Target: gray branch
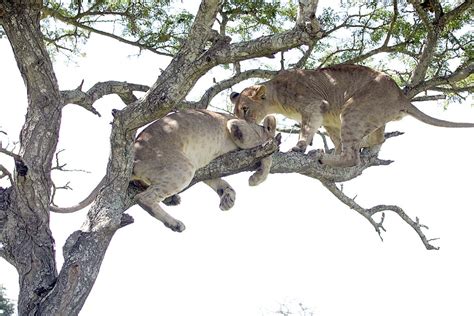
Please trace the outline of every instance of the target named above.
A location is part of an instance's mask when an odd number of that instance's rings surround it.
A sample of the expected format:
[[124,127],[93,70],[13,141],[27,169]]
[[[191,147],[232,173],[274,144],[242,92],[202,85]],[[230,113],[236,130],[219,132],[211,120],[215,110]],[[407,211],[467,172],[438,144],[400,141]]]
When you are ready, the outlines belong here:
[[145,85],[136,84],[124,82],[114,81],[101,82],[97,83],[86,92],[82,91],[82,86],[84,82],[83,80],[80,85],[76,89],[61,91],[61,95],[64,105],[69,104],[76,104],[81,106],[99,116],[101,114],[92,106],[96,101],[106,95],[112,94],[116,94],[127,104],[132,103],[138,99],[133,95],[133,91],[138,91],[145,92],[149,90],[149,87]]
[[412,73],[409,86],[413,87],[413,86],[417,85],[424,80],[431,60],[435,52],[437,42],[438,42],[440,32],[443,26],[439,22],[435,24],[430,19],[428,15],[422,7],[418,1],[410,0],[409,2],[414,6],[415,10],[421,19],[428,32],[426,38],[425,43],[418,61],[417,65]]
[[[453,90],[451,92],[456,92],[458,88],[455,85],[456,83],[469,77],[474,71],[474,60],[469,60],[460,66],[453,72],[449,75],[445,76],[440,76],[424,81],[413,87],[409,89],[406,94],[409,98],[412,98],[419,93],[433,89],[434,91],[447,87]],[[465,87],[459,87],[460,93]]]
[[432,95],[418,96],[411,99],[412,102],[431,101],[446,99],[446,95],[442,94],[444,95]]
[[[453,19],[472,7],[473,1],[471,0],[465,1],[446,14],[441,16],[439,1],[433,0],[435,5],[435,16],[432,20],[422,7],[418,1],[410,0],[409,2],[414,6],[415,10],[421,19],[428,32],[425,44],[422,50],[421,55],[418,60],[418,63],[413,72],[410,79],[409,88],[420,86],[431,85],[424,80],[431,61],[435,53],[440,35],[448,23]],[[464,69],[470,69],[470,74],[472,71],[472,61],[468,61],[471,65]],[[450,76],[453,81],[461,80]],[[419,92],[424,91],[424,90],[415,89]],[[436,81],[436,78],[433,79],[428,81]],[[417,94],[415,93],[410,95],[413,96]]]
[[[382,231],[387,232],[383,224],[385,217],[384,211],[391,211],[397,214],[410,226],[414,229],[422,241],[427,250],[438,250],[440,247],[433,246],[430,242],[437,239],[427,239],[421,228],[428,229],[427,225],[420,224],[419,219],[413,220],[399,207],[394,205],[380,205],[367,209],[363,208],[352,199],[347,196],[338,188],[334,182],[321,181],[326,188],[332,193],[342,202],[363,216],[369,221],[376,231],[381,239],[382,240]],[[374,220],[373,216],[382,211],[382,216],[379,222]]]
[[[435,239],[427,239],[422,230],[429,228],[419,223],[418,217],[413,221],[400,207],[393,205],[380,205],[367,209],[363,208],[337,188],[335,182],[343,182],[351,180],[359,176],[365,170],[370,167],[388,165],[393,161],[379,159],[376,154],[367,152],[362,157],[362,163],[356,167],[342,168],[324,166],[319,163],[321,156],[320,151],[314,151],[307,154],[295,152],[276,152],[279,143],[273,140],[263,145],[251,149],[232,152],[215,159],[211,163],[197,171],[194,178],[188,188],[200,181],[232,175],[245,171],[252,171],[256,169],[259,160],[273,153],[273,163],[270,173],[298,173],[318,180],[342,202],[362,215],[371,223],[381,238],[382,231],[386,231],[383,225],[384,214],[382,213],[382,219],[378,222],[372,218],[375,214],[385,211],[391,211],[396,213],[409,225],[414,229],[428,250],[440,249],[429,243]],[[133,197],[145,189],[132,183],[129,187],[129,191],[127,207],[133,206],[134,202]],[[387,138],[403,134],[395,131],[394,133],[387,133]]]
[[206,91],[198,102],[185,102],[185,107],[190,108],[200,108],[204,109],[209,105],[211,100],[219,93],[222,91],[230,88],[234,85],[244,80],[251,78],[262,78],[269,79],[276,75],[279,72],[269,70],[257,69],[253,69],[242,72],[238,72],[237,74],[230,78],[217,83]]

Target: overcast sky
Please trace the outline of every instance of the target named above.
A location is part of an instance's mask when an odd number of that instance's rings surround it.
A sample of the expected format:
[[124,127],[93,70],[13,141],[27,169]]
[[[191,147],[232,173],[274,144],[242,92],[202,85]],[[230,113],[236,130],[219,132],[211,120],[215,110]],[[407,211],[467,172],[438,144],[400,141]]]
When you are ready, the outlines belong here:
[[[379,204],[400,205],[414,219],[417,215],[431,229],[425,232],[429,238],[441,237],[435,244],[442,248],[438,251],[427,251],[414,231],[395,214],[386,213],[383,243],[367,220],[341,203],[316,180],[293,174],[271,175],[260,187],[247,187],[248,172],[227,178],[238,192],[235,207],[227,212],[219,211],[217,195],[201,183],[182,194],[182,205],[165,208],[170,214],[185,223],[187,229],[181,234],[172,232],[137,206],[128,211],[135,219],[135,223],[118,231],[111,243],[96,283],[80,315],[271,315],[282,304],[291,305],[295,311],[299,302],[312,309],[315,315],[387,315],[474,315],[473,229],[474,129],[446,129],[429,126],[407,116],[403,121],[388,124],[388,130],[402,130],[406,135],[385,141],[380,158],[396,160],[391,166],[369,168],[360,177],[344,185],[344,191],[366,208]],[[60,192],[56,200],[59,205],[72,205],[87,195],[105,173],[112,108],[124,107],[119,98],[111,96],[96,103],[100,118],[74,105],[65,107],[58,149],[66,149],[61,156],[70,168],[85,169],[92,173],[54,174],[58,185],[70,181],[74,191]],[[132,55],[137,52],[110,40],[93,36],[85,51],[86,55],[66,64],[59,56],[55,67],[61,89],[74,89],[85,78],[85,90],[98,81],[120,80],[151,85],[166,65],[166,58],[145,53],[138,58]],[[10,140],[17,140],[26,109],[25,90],[8,43],[3,38],[0,42],[0,93],[0,128],[9,133]],[[58,264],[62,264],[62,247],[66,238],[84,222],[87,209],[76,213],[64,215],[51,214],[51,227],[56,240]],[[474,112],[471,99],[462,105],[452,104],[446,112],[441,103],[417,103],[424,112],[442,119],[474,122]],[[19,280],[13,267],[0,259],[0,283],[4,284],[10,297],[17,298]],[[199,82],[194,95],[202,93],[214,77],[221,78],[222,70],[215,70],[207,79]],[[294,146],[297,138],[285,136],[282,151]],[[225,100],[217,97],[213,102],[213,106],[224,106]],[[0,163],[11,166],[10,158],[0,155]],[[245,84],[234,87],[240,91]],[[1,179],[0,186],[9,185]]]

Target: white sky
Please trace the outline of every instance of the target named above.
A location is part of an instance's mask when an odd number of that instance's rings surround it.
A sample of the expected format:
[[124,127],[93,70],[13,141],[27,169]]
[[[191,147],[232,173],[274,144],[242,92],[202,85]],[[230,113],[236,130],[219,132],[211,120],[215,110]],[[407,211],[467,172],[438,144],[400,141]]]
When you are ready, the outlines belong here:
[[[439,237],[440,251],[427,251],[414,231],[395,214],[386,213],[384,242],[380,241],[372,226],[361,216],[337,200],[317,180],[294,174],[272,175],[260,187],[247,187],[249,173],[228,177],[237,192],[236,206],[228,212],[219,211],[217,195],[201,183],[182,194],[182,205],[165,209],[185,223],[187,228],[182,234],[174,233],[136,206],[129,210],[136,223],[118,231],[109,248],[96,283],[80,315],[272,315],[282,303],[295,307],[300,301],[317,315],[333,316],[418,315],[473,315],[474,258],[472,253],[474,212],[472,182],[474,178],[474,129],[446,129],[429,126],[408,117],[388,125],[388,130],[403,130],[406,135],[387,140],[382,149],[380,158],[396,160],[391,166],[369,168],[363,175],[344,185],[345,192],[363,206],[370,207],[379,204],[397,204],[413,218],[417,217],[431,229],[425,233],[430,238]],[[70,180],[74,191],[61,192],[57,199],[58,204],[66,206],[79,201],[92,189],[104,174],[108,155],[111,109],[123,107],[118,97],[108,97],[95,104],[102,117],[95,116],[79,107],[70,105],[64,110],[59,149],[66,149],[62,157],[69,167],[90,170],[91,174],[77,173],[55,174],[58,185]],[[129,57],[134,51],[108,39],[92,37],[83,58],[77,58],[77,64],[58,61],[55,66],[61,89],[73,89],[85,78],[85,90],[98,81],[120,80],[151,85],[166,64],[165,58],[146,53],[139,58]],[[24,86],[7,41],[3,38],[0,42],[0,94],[0,129],[8,132],[11,139],[17,140],[26,109]],[[51,225],[57,247],[58,265],[62,264],[62,247],[66,238],[84,222],[86,210],[67,215],[51,214]],[[472,99],[462,105],[452,104],[446,112],[440,104],[418,104],[426,113],[442,119],[474,122]],[[5,285],[10,298],[17,298],[19,280],[13,267],[0,259],[0,283]],[[282,151],[291,147],[297,139],[285,136]],[[210,83],[203,80],[196,89],[201,93]],[[11,166],[10,159],[0,155],[0,163]],[[211,75],[221,78],[222,70],[215,70]],[[212,105],[222,105],[216,98]]]

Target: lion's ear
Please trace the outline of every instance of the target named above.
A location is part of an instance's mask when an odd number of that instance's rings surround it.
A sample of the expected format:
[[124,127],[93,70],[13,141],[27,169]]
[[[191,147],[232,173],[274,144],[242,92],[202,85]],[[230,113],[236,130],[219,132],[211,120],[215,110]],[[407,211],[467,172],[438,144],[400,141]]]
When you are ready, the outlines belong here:
[[261,99],[265,98],[266,88],[264,85],[254,85],[253,88],[255,92],[254,91],[253,97],[256,98],[261,98]]
[[235,105],[237,101],[238,97],[240,94],[241,93],[233,92],[230,95],[230,97],[231,103]]
[[264,123],[263,123],[265,130],[271,134],[274,134],[276,130],[276,126],[277,124],[275,116],[271,115],[269,115],[264,118]]

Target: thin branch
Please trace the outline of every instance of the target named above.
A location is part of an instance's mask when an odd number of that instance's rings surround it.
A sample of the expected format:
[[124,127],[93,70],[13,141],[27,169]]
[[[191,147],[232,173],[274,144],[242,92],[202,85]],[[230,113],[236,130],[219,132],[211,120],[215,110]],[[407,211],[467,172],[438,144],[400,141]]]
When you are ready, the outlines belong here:
[[56,194],[57,190],[63,189],[66,190],[73,190],[72,187],[69,186],[70,182],[68,181],[65,185],[61,186],[56,186],[56,184],[54,183],[52,183],[52,192],[50,201],[53,206],[57,206],[54,202],[54,201]]
[[7,177],[8,178],[11,185],[13,186],[14,182],[13,183],[13,178],[11,174],[8,170],[7,168],[0,164],[0,179]]
[[154,48],[136,41],[129,40],[111,33],[106,32],[92,27],[88,25],[78,22],[75,18],[67,17],[60,14],[55,10],[45,7],[44,6],[43,11],[47,14],[65,23],[85,30],[89,32],[94,33],[117,40],[117,41],[133,46],[137,47],[142,50],[147,50],[156,54],[171,57],[174,55],[167,53],[159,51]]
[[393,6],[393,14],[391,22],[387,33],[386,37],[382,46],[387,47],[391,37],[397,19],[399,14],[398,9],[398,2],[397,0],[393,0],[392,2]]
[[427,95],[423,96],[420,96],[412,98],[411,101],[415,102],[428,101],[433,101],[437,100],[446,99],[446,95]]
[[315,43],[313,43],[309,45],[307,49],[303,54],[301,58],[293,65],[291,66],[297,69],[302,69],[310,57],[315,46]]
[[330,151],[330,149],[328,145],[327,138],[328,134],[326,133],[320,132],[319,130],[315,133],[317,134],[321,137],[323,144],[324,151],[325,153],[329,153]]
[[[358,56],[348,60],[343,63],[352,64],[356,64],[361,62],[371,57],[381,53],[389,53],[398,51],[401,47],[405,47],[407,44],[407,42],[402,42],[391,46],[387,46],[384,44],[381,46]],[[353,49],[347,49],[343,50],[340,51],[346,51],[355,50]]]
[[440,21],[442,19],[444,24],[451,21],[456,18],[462,14],[466,11],[470,9],[472,10],[473,4],[473,0],[466,0],[458,6],[452,10],[440,17]]
[[189,102],[189,101],[185,103],[186,107],[197,108],[205,108],[209,105],[211,100],[219,93],[222,91],[230,88],[234,85],[244,80],[251,78],[262,78],[269,79],[276,75],[278,71],[265,70],[261,69],[255,69],[242,72],[238,72],[237,74],[230,78],[217,83],[206,91],[198,102]]
[[436,89],[443,88],[442,86],[450,86],[455,91],[457,90],[453,85],[457,82],[465,79],[471,75],[474,71],[474,60],[468,60],[467,62],[460,66],[453,72],[447,76],[438,76],[422,82],[417,85],[407,89],[406,95],[411,98],[420,93],[434,88]]
[[4,148],[3,149],[0,145],[0,153],[2,153],[13,158],[18,161],[21,161],[22,159],[22,157]]
[[430,91],[434,91],[441,92],[447,94],[457,94],[466,92],[469,94],[470,94],[474,93],[474,86],[469,86],[465,87],[458,87],[452,88],[438,87],[434,87],[429,89]]
[[54,170],[66,172],[78,172],[89,173],[91,172],[86,170],[80,169],[67,169],[65,168],[67,164],[68,163],[61,164],[60,162],[59,155],[66,149],[62,149],[55,153],[55,159],[56,165],[51,168],[51,170]]
[[[378,205],[369,209],[366,209],[362,207],[346,195],[338,188],[334,182],[322,181],[322,184],[342,202],[366,218],[372,225],[382,240],[382,231],[387,232],[383,224],[385,217],[384,211],[391,211],[397,214],[409,225],[414,229],[419,236],[427,250],[438,250],[439,248],[429,243],[436,239],[427,239],[421,228],[428,229],[428,226],[420,224],[419,219],[413,220],[398,206],[390,205]],[[373,220],[373,216],[382,211],[382,216],[380,221]]]

